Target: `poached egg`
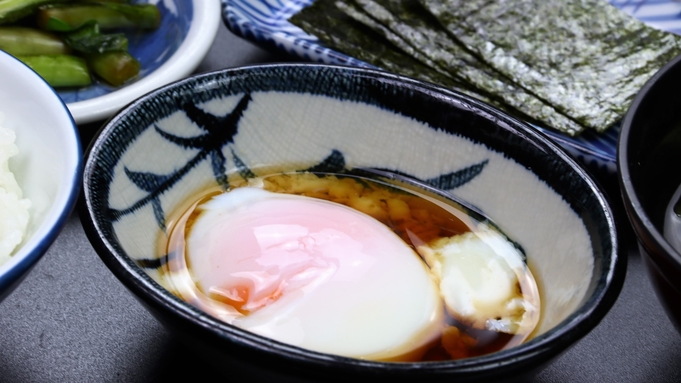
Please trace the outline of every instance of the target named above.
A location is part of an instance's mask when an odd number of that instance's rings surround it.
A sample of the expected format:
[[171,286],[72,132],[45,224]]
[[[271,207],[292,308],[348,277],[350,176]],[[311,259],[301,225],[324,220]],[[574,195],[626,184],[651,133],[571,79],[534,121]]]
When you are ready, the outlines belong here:
[[501,349],[518,344],[529,337],[539,318],[539,295],[536,284],[520,250],[501,233],[453,205],[411,190],[375,185],[369,180],[360,181],[332,176],[320,178],[312,174],[303,173],[253,179],[226,193],[216,193],[194,203],[175,224],[170,236],[167,271],[176,294],[194,306],[228,323],[281,342],[315,351],[363,359],[389,361],[438,360],[446,354],[455,359],[475,355],[493,342]]
[[[408,355],[425,351],[425,347],[439,336],[443,326],[444,312],[437,286],[426,265],[413,249],[387,227],[371,217],[341,204],[302,196],[275,193],[252,187],[242,187],[217,196],[199,206],[199,213],[186,237],[186,257],[193,279],[180,292],[186,299],[226,322],[282,342],[316,351],[372,360],[398,360]],[[191,288],[192,283],[198,287],[199,292]]]

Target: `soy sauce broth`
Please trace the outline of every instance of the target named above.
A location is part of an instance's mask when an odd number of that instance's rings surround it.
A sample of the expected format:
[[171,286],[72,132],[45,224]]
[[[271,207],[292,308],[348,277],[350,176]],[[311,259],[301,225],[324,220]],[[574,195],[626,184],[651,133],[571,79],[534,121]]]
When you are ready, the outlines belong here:
[[[340,174],[280,173],[254,179],[233,181],[228,191],[247,186],[256,186],[271,192],[298,195],[320,199],[344,205],[371,216],[388,227],[416,252],[419,246],[441,239],[477,231],[480,224],[479,217],[453,202],[421,192],[412,187],[407,188],[368,178]],[[168,220],[169,237],[159,239],[159,252],[169,255],[162,271],[174,289],[174,294],[196,307],[217,317],[222,312],[235,310],[247,315],[237,302],[214,295],[202,288],[201,283],[194,280],[191,273],[192,267],[185,253],[185,241],[199,215],[197,207],[224,191],[218,188],[210,188],[196,196]],[[439,337],[430,341],[425,349],[407,355],[396,361],[407,362],[452,360],[484,355],[513,347],[531,338],[531,331],[520,334],[511,334],[472,327],[459,321],[445,309],[446,317]],[[521,296],[532,295],[531,300],[539,303],[539,292],[526,286],[535,285],[531,272],[528,268],[517,285],[517,294]]]

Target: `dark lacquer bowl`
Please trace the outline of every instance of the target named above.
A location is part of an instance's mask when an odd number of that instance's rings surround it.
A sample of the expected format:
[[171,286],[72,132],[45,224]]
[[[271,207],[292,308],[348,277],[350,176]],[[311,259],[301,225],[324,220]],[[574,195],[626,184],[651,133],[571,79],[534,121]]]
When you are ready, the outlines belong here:
[[[428,84],[379,71],[313,64],[274,64],[224,70],[190,78],[154,91],[129,105],[105,125],[87,152],[84,176],[84,201],[81,212],[86,234],[104,262],[157,319],[186,342],[187,348],[215,362],[227,375],[240,372],[259,381],[345,381],[354,379],[386,378],[392,381],[518,381],[533,376],[597,325],[616,300],[623,282],[627,259],[619,256],[613,215],[601,191],[583,170],[555,144],[525,124],[474,99]],[[454,361],[401,363],[368,361],[315,352],[260,336],[223,322],[194,308],[168,291],[164,272],[165,254],[157,248],[175,209],[208,185],[226,185],[235,180],[267,172],[268,166],[341,172],[354,167],[377,168],[408,175],[453,194],[477,208],[526,251],[528,265],[537,278],[542,301],[542,315],[533,339],[519,346],[485,356]]]
[[681,184],[681,104],[681,95],[677,89],[681,84],[681,57],[677,57],[669,63],[650,79],[636,97],[625,117],[619,139],[617,158],[621,191],[628,217],[637,235],[639,247],[655,290],[676,328],[681,331],[681,255],[663,235],[666,211],[674,193]]

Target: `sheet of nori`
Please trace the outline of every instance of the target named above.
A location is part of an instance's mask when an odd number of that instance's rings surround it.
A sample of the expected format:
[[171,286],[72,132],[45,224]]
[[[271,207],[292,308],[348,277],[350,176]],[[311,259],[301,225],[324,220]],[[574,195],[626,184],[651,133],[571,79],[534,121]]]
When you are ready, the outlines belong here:
[[[333,7],[334,11],[339,11],[343,13],[347,23],[344,27],[351,28],[360,28],[362,32],[358,30],[351,31],[359,43],[360,41],[358,32],[362,33],[364,39],[370,39],[378,37],[383,43],[394,57],[398,55],[402,56],[405,55],[409,57],[409,61],[403,60],[398,61],[390,60],[395,64],[400,64],[394,68],[397,73],[404,73],[409,72],[417,75],[415,68],[410,68],[409,65],[414,65],[425,66],[440,75],[450,79],[461,86],[465,85],[471,89],[477,89],[474,84],[468,83],[464,81],[460,78],[442,69],[427,57],[422,54],[411,46],[397,37],[384,27],[363,13],[350,2],[336,1],[328,7]],[[377,44],[373,40],[370,44]],[[359,45],[361,49],[365,45]],[[319,1],[316,3],[320,4],[323,2]],[[346,31],[345,34],[350,33]]]
[[[559,112],[552,106],[514,83],[508,78],[474,56],[448,34],[417,0],[354,0],[354,4],[362,10],[365,16],[353,12],[352,2],[336,2],[336,5],[352,18],[368,26],[394,44],[423,63],[430,66],[435,65],[466,83],[472,84],[496,96],[497,101],[523,113],[532,122],[536,122],[544,126],[551,127],[571,135],[581,132],[584,128],[575,121]],[[416,55],[409,50],[416,50]],[[372,20],[366,20],[369,16]],[[423,56],[425,60],[418,57]]]
[[441,85],[466,94],[486,102],[490,102],[490,97],[474,87],[422,63],[395,47],[382,36],[376,33],[364,25],[355,21],[335,6],[333,1],[326,2],[318,0],[289,19],[290,22],[317,38],[326,46],[383,69],[391,72]]
[[480,58],[524,88],[552,105],[585,126],[602,131],[621,118],[635,95],[649,78],[667,62],[681,52],[681,37],[649,27],[602,0],[419,0],[451,35]]
[[[433,71],[432,67],[439,68],[426,58],[420,57],[427,64],[423,65],[383,39],[384,35],[378,35],[342,12],[330,1],[318,0],[311,6],[304,9],[289,20],[293,23],[312,35],[316,36],[326,46],[344,53],[392,72],[420,79],[439,84],[472,96],[496,106],[526,121],[548,126],[560,126],[567,127],[564,131],[571,134],[581,127],[559,121],[551,125],[557,115],[549,106],[543,106],[550,111],[538,119],[536,112],[533,117],[526,114],[524,108],[519,104],[520,98],[516,98],[516,107],[510,107],[500,98],[495,95],[491,95],[466,83],[455,80],[450,76],[443,76],[443,70]],[[406,49],[412,54],[420,55],[412,49]]]
[[[402,39],[364,13],[351,1],[336,1],[328,7],[334,7],[334,10],[342,12],[345,18],[353,21],[345,27],[356,28],[360,25],[363,29],[368,28],[364,33],[366,38],[370,38],[372,35],[376,34],[380,36],[380,40],[385,42],[391,49],[389,50],[405,55],[416,61],[439,73],[443,76],[450,78],[459,83],[466,84],[475,88],[475,84],[466,83],[458,76],[440,68],[438,65]],[[409,68],[404,66],[397,69],[404,71],[416,72]],[[321,1],[317,1],[316,4],[321,4]]]

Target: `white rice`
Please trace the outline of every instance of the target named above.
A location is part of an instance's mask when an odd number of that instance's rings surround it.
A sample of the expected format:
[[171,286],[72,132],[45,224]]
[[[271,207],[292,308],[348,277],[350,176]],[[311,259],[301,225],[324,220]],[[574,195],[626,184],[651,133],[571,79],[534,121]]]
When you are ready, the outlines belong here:
[[[4,128],[0,125],[0,265],[6,262],[10,257],[13,252],[22,241],[26,230],[29,219],[29,215],[28,210],[31,204],[30,200],[22,198],[22,192],[13,174],[9,169],[8,159],[18,153],[18,148],[14,143],[16,137],[14,131]],[[0,124],[3,122],[4,115],[0,112]]]

